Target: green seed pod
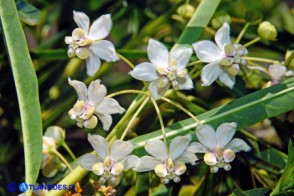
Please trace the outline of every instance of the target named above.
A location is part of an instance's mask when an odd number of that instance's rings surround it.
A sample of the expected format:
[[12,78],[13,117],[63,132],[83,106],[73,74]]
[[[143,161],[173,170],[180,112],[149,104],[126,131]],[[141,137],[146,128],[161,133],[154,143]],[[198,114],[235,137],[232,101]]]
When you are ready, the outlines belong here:
[[285,65],[289,67],[290,69],[294,69],[294,50],[289,50],[286,52],[285,59]]
[[184,4],[180,6],[179,6],[177,10],[177,14],[182,17],[186,19],[190,19],[192,16],[195,10],[195,9],[192,5],[188,4]]
[[268,41],[275,40],[277,36],[277,31],[274,25],[273,25],[269,22],[267,21],[265,21],[261,23],[258,28],[258,35],[259,35],[261,39],[266,40],[270,40]]

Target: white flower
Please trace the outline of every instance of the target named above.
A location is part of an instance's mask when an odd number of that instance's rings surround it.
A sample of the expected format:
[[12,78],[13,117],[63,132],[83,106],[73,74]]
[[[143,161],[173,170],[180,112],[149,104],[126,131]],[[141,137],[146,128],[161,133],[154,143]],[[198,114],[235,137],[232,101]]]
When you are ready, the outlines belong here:
[[89,76],[93,76],[97,72],[100,67],[101,63],[100,58],[109,62],[113,62],[119,60],[118,56],[116,54],[114,46],[111,42],[103,39],[107,37],[110,31],[112,26],[111,15],[109,14],[103,15],[93,22],[90,28],[90,22],[89,18],[85,13],[81,12],[73,11],[74,19],[79,28],[74,29],[71,36],[65,36],[65,43],[69,44],[68,55],[70,57],[76,56],[81,59],[86,59],[87,63],[87,72]]
[[141,157],[136,168],[134,168],[135,171],[142,172],[154,170],[156,175],[160,177],[163,183],[168,183],[171,179],[175,182],[180,182],[180,176],[186,171],[186,167],[185,163],[195,164],[195,161],[198,160],[194,153],[186,151],[186,149],[189,144],[191,140],[190,134],[185,136],[180,136],[176,137],[172,140],[170,144],[169,150],[162,140],[148,141],[145,144],[145,149],[151,156],[145,156]]
[[203,86],[208,86],[214,82],[219,77],[220,81],[230,88],[232,88],[235,83],[235,76],[239,73],[240,67],[239,65],[245,65],[247,64],[246,60],[242,59],[242,56],[248,53],[247,49],[243,46],[239,44],[231,44],[229,32],[230,28],[228,24],[224,23],[222,27],[216,32],[215,38],[216,44],[210,41],[206,40],[197,42],[193,44],[194,49],[199,59],[204,62],[209,63],[203,69],[201,75],[201,79],[203,83]]
[[211,167],[211,172],[216,173],[219,168],[223,168],[228,171],[232,168],[230,164],[235,158],[235,153],[242,151],[248,151],[251,149],[242,139],[236,138],[232,140],[233,136],[235,133],[237,125],[236,123],[223,123],[218,127],[216,131],[209,125],[205,125],[201,126],[196,129],[196,135],[199,141],[200,142],[194,142],[186,149],[189,151],[195,153],[205,153],[204,158],[204,162]]
[[138,157],[134,155],[130,155],[133,149],[133,146],[131,142],[118,140],[114,141],[110,148],[105,138],[98,135],[92,135],[88,134],[88,140],[96,152],[98,157],[90,153],[83,156],[79,161],[80,166],[95,173],[96,175],[100,176],[98,183],[101,185],[106,183],[106,180],[110,186],[114,186],[118,185],[121,179],[123,171],[128,169],[133,168],[137,165]]
[[97,116],[101,120],[104,130],[109,130],[112,123],[112,118],[110,114],[123,113],[125,110],[119,104],[115,99],[105,97],[107,93],[106,87],[100,84],[100,80],[92,81],[87,89],[86,85],[80,81],[72,80],[68,78],[69,83],[76,91],[78,95],[78,100],[74,106],[69,112],[71,119],[76,120],[78,126],[82,128],[83,126],[90,129],[95,128],[98,122]]
[[149,59],[152,63],[144,62],[136,66],[129,74],[136,79],[151,82],[149,86],[152,95],[155,100],[160,99],[164,94],[170,87],[171,84],[175,90],[189,89],[193,89],[193,83],[185,68],[190,59],[192,53],[192,49],[188,48],[182,47],[175,49],[169,53],[167,48],[162,44],[156,40],[150,39],[148,44],[147,51]]
[[286,67],[279,64],[273,64],[269,66],[268,70],[268,74],[271,78],[272,80],[272,84],[278,84],[281,80],[283,77],[287,77],[294,76],[294,72],[291,70],[287,70],[287,68]]

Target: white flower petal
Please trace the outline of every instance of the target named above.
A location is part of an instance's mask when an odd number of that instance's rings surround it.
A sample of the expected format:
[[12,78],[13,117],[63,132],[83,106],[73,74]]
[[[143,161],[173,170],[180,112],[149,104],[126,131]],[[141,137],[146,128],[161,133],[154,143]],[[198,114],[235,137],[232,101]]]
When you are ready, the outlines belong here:
[[179,89],[182,90],[189,90],[194,88],[192,79],[191,78],[188,74],[187,74],[184,80],[186,82],[182,83],[181,83],[177,80],[179,83]]
[[97,156],[93,156],[95,155],[88,153],[90,154],[87,154],[81,157],[81,158],[78,162],[79,165],[83,168],[87,170],[92,171],[92,169],[93,165],[99,162],[103,162],[103,160],[98,158]]
[[121,161],[124,165],[125,170],[126,169],[135,168],[137,166],[139,159],[140,158],[134,155],[129,155],[131,156],[128,156],[124,159]]
[[132,170],[139,172],[144,172],[154,170],[157,165],[161,164],[161,162],[155,158],[150,156],[144,156],[140,158],[138,162],[136,167]]
[[232,89],[235,83],[235,76],[232,76],[226,72],[222,72],[219,78],[221,82],[227,86],[228,87]]
[[219,48],[224,51],[225,44],[226,45],[231,43],[230,36],[230,26],[226,23],[224,23],[222,27],[217,31],[215,36],[215,40]]
[[220,66],[217,62],[212,63],[208,64],[202,69],[201,75],[201,79],[203,83],[201,84],[204,86],[208,86],[212,84],[223,72],[223,71]]
[[120,114],[124,112],[125,110],[125,109],[121,107],[119,103],[114,99],[112,98],[107,98],[107,97],[103,99],[102,102],[97,105],[95,109],[95,113],[100,114],[113,114],[120,113]]
[[109,33],[112,27],[112,23],[111,16],[110,14],[100,16],[97,20],[96,19],[93,23],[90,28],[89,33],[89,37],[93,40],[98,40],[103,39],[108,36]]
[[159,77],[159,76],[156,69],[155,65],[152,64],[147,62],[143,62],[136,66],[129,74],[133,77],[138,80],[147,81],[153,81],[158,79]]
[[86,59],[87,74],[90,76],[93,76],[99,69],[101,65],[101,62],[99,57],[95,55],[92,51],[90,51],[90,55],[88,59]]
[[168,158],[168,155],[167,148],[164,142],[160,140],[157,140],[153,141],[146,141],[144,147],[147,152],[154,157],[162,161],[162,162]]
[[105,86],[100,84],[101,80],[97,79],[97,80],[91,82],[88,88],[88,100],[94,107],[97,103],[101,102],[106,95],[107,93],[106,87]]
[[107,114],[97,113],[98,118],[101,120],[103,127],[104,130],[107,131],[108,131],[111,125],[113,120],[112,119],[112,118],[110,114]]
[[119,162],[120,161],[131,153],[133,149],[133,147],[132,143],[128,141],[128,142],[120,140],[115,140],[111,147],[111,159],[115,161],[115,162]]
[[161,88],[159,89],[157,85],[157,80],[152,82],[151,82],[149,86],[149,88],[153,98],[155,99],[153,100],[157,100],[161,98],[169,88],[170,86],[169,82],[168,85],[163,88]]
[[231,122],[233,123],[224,123],[219,126],[216,130],[216,141],[217,145],[218,145],[222,148],[229,143],[232,139],[235,133],[237,125],[235,122]]
[[79,28],[83,29],[84,31],[88,33],[89,27],[89,22],[90,24],[89,18],[85,13],[76,11],[73,11],[73,18],[76,23],[77,24]]
[[160,165],[156,165],[154,169],[154,171],[158,177],[159,176],[161,178],[165,178],[168,174],[168,172],[165,164],[158,164]]
[[101,40],[101,41],[94,42],[90,47],[89,49],[97,56],[104,60],[108,62],[113,62],[119,60],[119,58],[116,53],[114,45],[109,41],[105,40]]
[[192,143],[187,147],[187,151],[189,151],[195,153],[205,153],[210,151],[204,146],[200,143],[198,142],[194,142]]
[[158,66],[167,67],[169,62],[169,56],[168,49],[161,43],[153,39],[150,39],[148,44],[147,49],[148,57],[151,62],[152,63],[156,66]]
[[75,90],[78,96],[79,100],[86,101],[87,101],[87,89],[86,85],[82,82],[76,80],[72,80],[69,78],[68,77],[68,82]]
[[210,41],[206,40],[202,41],[200,41],[193,44],[193,47],[195,51],[198,58],[202,61],[208,63],[219,61],[223,56],[224,54],[217,46],[216,44]]
[[225,146],[226,149],[230,149],[234,151],[235,152],[245,151],[246,152],[252,149],[251,148],[248,144],[246,144],[244,140],[237,138],[234,139]]
[[170,144],[170,155],[173,160],[175,160],[182,155],[184,151],[185,151],[191,140],[191,136],[190,135],[187,135],[183,136],[178,136],[173,139],[172,140]]
[[185,163],[191,163],[189,164],[195,165],[197,160],[199,159],[197,157],[193,152],[185,151],[177,160],[181,161]]
[[88,140],[91,145],[98,155],[100,157],[103,159],[107,158],[105,157],[108,156],[109,156],[109,147],[108,143],[105,138],[99,135],[92,135],[88,134]]
[[198,126],[196,130],[196,135],[200,143],[211,150],[215,148],[216,146],[216,134],[213,128],[209,125],[201,125],[203,126]]
[[181,70],[185,68],[189,61],[191,57],[192,53],[193,52],[191,48],[181,47],[179,48],[174,49],[176,50],[171,51],[170,56],[170,62],[176,61],[177,70]]

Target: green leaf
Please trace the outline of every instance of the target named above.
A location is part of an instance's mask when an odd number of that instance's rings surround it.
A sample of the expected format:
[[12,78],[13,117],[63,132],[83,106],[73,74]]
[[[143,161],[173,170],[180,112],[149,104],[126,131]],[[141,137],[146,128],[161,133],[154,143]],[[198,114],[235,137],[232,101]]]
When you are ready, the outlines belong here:
[[229,195],[232,196],[260,196],[267,195],[271,189],[267,188],[255,188],[257,189],[253,189],[245,191],[241,191],[237,189],[231,194]]
[[293,147],[294,139],[292,138],[291,137],[288,147],[288,161],[284,170],[284,172],[279,181],[277,185],[271,194],[272,195],[281,195],[286,194],[290,191],[293,195],[294,185],[294,145]]
[[[40,105],[39,106],[38,86],[37,79],[32,62],[30,58],[24,34],[18,16],[16,6],[13,0],[0,0],[0,10],[1,20],[5,37],[6,44],[13,73],[19,103],[21,120],[23,137],[25,158],[25,168],[26,172],[25,181],[29,184],[35,184],[40,169],[42,154],[42,129]],[[30,190],[26,193],[30,196]]]
[[[256,92],[250,94],[246,96],[240,98],[227,104],[216,108],[204,113],[197,116],[203,123],[212,125],[212,126],[216,127],[225,122],[237,122],[239,129],[245,128],[267,118],[273,117],[286,112],[290,110],[294,109],[294,78],[290,78],[282,83]],[[183,135],[188,133],[189,131],[194,130],[197,124],[193,119],[187,119],[166,127],[166,134],[168,138],[172,138],[178,135]],[[162,139],[162,134],[161,129],[135,138],[131,140],[134,144],[136,149],[140,151],[143,147],[146,140],[158,139]]]
[[203,0],[199,5],[196,11],[189,22],[187,26],[179,38],[177,44],[174,46],[176,47],[181,44],[191,44],[194,42],[198,41],[205,27],[207,26],[215,12],[221,0]]
[[27,3],[23,0],[16,0],[16,4],[20,19],[27,24],[33,26],[39,24],[41,17],[41,12],[35,7],[31,4]]

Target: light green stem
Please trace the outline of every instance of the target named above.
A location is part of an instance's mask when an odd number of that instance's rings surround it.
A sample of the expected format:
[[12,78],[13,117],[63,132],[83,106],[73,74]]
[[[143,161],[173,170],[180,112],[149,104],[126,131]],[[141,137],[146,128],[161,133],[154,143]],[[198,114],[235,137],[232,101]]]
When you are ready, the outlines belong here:
[[259,41],[260,41],[261,38],[259,37],[256,38],[250,41],[245,44],[244,43],[244,47],[248,47]]
[[149,95],[149,93],[144,91],[138,90],[120,90],[122,91],[115,92],[106,96],[106,97],[110,98],[118,95],[130,93],[138,94],[142,94]]
[[139,114],[142,110],[149,100],[149,97],[147,97],[137,110],[129,122],[127,126],[120,139],[121,140],[123,140],[124,139],[126,135],[129,131],[133,123]]
[[243,36],[247,29],[250,25],[250,23],[246,23],[245,25],[239,34],[235,42],[237,44],[238,44]]
[[264,62],[274,64],[279,64],[279,61],[269,59],[256,57],[243,57],[243,59],[251,61]]
[[165,144],[167,145],[166,134],[164,125],[162,117],[158,106],[156,102],[151,95],[150,97],[156,111],[157,115],[159,119],[160,124],[163,138]]
[[66,143],[64,142],[62,145],[69,154],[74,161],[76,160],[76,157]]
[[124,61],[126,63],[127,63],[133,70],[135,66],[126,58],[120,54],[118,53],[116,53],[120,59]]
[[198,64],[202,63],[202,61],[198,60],[199,61],[195,61],[188,64],[187,67]]
[[63,155],[59,153],[56,149],[53,150],[49,152],[54,154],[65,163],[69,170],[72,171],[73,170],[69,163],[68,162],[63,156]]
[[201,121],[195,116],[190,112],[182,106],[179,104],[167,98],[163,97],[161,99],[166,102],[178,108],[188,115],[193,119],[200,125],[202,125]]

